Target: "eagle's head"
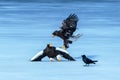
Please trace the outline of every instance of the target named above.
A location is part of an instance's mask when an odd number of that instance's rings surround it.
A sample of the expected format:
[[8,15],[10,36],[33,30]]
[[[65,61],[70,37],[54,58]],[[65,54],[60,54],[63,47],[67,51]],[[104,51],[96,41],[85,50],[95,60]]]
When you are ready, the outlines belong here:
[[58,35],[59,31],[55,30],[57,31],[55,31],[52,33],[52,37],[53,37]]
[[46,45],[48,46],[46,47],[53,47],[51,43]]

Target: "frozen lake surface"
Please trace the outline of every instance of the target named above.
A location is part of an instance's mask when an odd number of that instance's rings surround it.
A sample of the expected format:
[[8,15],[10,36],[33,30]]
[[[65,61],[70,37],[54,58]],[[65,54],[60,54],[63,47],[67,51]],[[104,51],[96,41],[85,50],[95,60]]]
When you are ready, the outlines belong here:
[[[120,0],[103,0],[99,1],[95,0],[90,1],[86,0],[74,0],[76,1],[60,0],[56,1],[52,0],[47,1],[37,0],[36,1],[32,0],[29,1],[25,0],[16,1],[14,0],[8,1],[10,0],[1,0],[0,3],[0,64],[0,80],[56,80],[93,80],[95,79],[100,80],[119,80],[120,78],[119,73],[120,75],[120,18]],[[74,13],[78,15],[79,19],[78,25],[78,29],[76,30],[75,34],[80,33],[84,35],[76,41],[71,44],[69,49],[67,49],[71,56],[75,57],[79,57],[83,54],[85,54],[91,58],[99,61],[97,64],[86,67],[83,66],[84,64],[80,58],[75,60],[78,60],[74,62],[65,61],[61,62],[49,62],[49,58],[45,58],[40,62],[30,62],[30,58],[34,56],[38,52],[44,49],[48,43],[52,43],[54,46],[59,47],[63,44],[61,39],[57,37],[53,38],[51,36],[52,32],[60,28],[62,22],[70,13]]]

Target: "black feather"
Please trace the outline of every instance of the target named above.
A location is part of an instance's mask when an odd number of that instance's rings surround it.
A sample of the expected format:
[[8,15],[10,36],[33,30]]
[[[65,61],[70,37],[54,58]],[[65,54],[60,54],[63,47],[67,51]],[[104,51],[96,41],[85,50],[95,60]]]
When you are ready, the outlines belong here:
[[94,63],[99,61],[95,60],[92,60],[86,57],[86,55],[82,55],[82,59],[84,63],[89,65],[90,64],[96,64]]
[[75,59],[68,54],[64,52],[57,50],[57,53],[66,59],[70,60],[71,61],[75,61]]

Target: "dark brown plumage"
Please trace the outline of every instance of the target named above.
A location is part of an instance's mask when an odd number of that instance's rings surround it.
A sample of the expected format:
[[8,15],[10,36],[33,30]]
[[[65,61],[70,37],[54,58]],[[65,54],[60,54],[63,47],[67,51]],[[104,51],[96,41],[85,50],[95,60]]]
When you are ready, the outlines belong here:
[[69,44],[68,46],[69,42],[71,45],[72,41],[68,40],[73,37],[73,34],[76,30],[78,20],[79,20],[77,15],[73,14],[70,14],[64,21],[63,19],[62,26],[60,29],[61,30],[57,30],[52,33],[53,36],[57,36],[61,38],[62,39],[63,39],[64,44],[65,48],[69,48]]
[[71,39],[70,41],[68,37],[64,36],[64,35],[61,31],[57,31],[57,30],[53,32],[52,35],[57,36],[59,36],[62,40],[63,38],[63,41],[65,48],[69,48],[69,45],[67,44],[72,44],[72,43]]

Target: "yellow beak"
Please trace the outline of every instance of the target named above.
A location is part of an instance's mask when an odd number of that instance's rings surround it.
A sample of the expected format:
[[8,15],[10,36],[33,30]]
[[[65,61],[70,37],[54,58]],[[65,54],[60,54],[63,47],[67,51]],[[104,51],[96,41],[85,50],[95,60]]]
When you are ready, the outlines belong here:
[[50,47],[52,47],[52,44],[49,44]]

